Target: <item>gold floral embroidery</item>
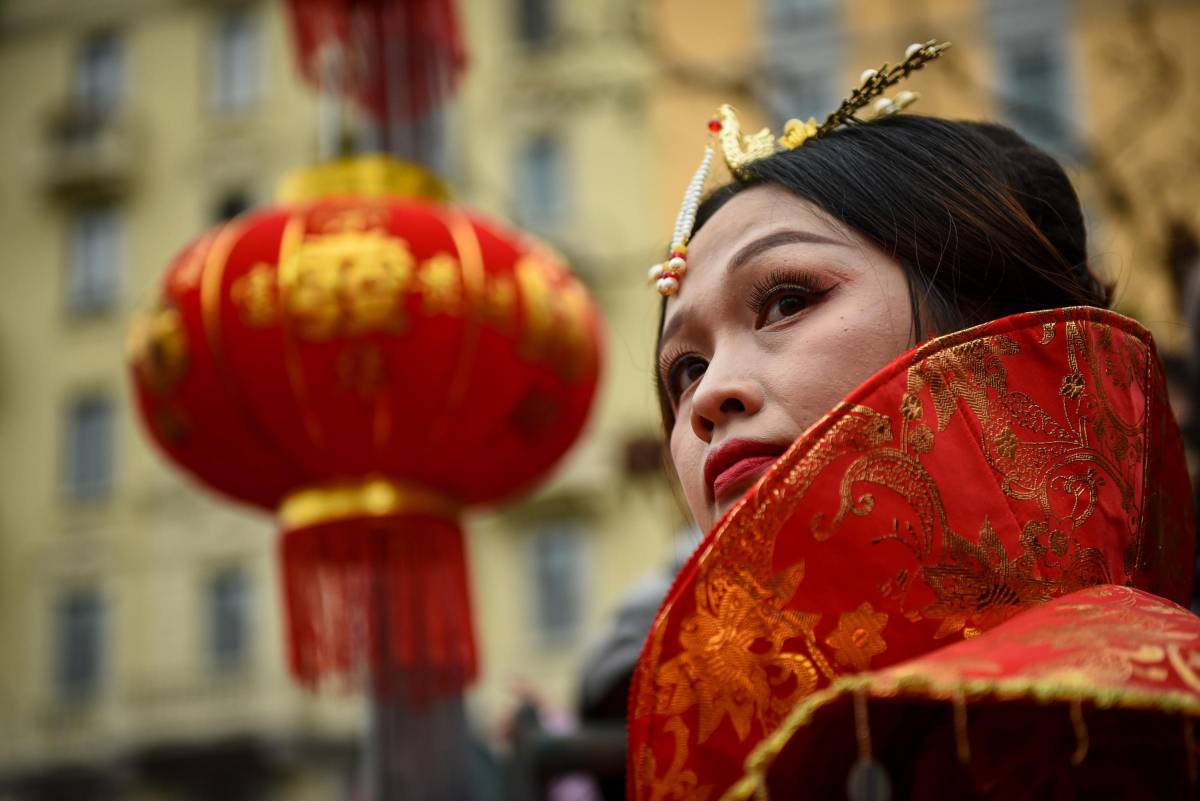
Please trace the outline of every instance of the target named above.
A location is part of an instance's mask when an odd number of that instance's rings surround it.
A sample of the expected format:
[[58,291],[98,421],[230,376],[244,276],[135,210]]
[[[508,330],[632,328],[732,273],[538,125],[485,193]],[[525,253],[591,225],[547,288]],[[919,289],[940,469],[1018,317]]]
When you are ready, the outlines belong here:
[[993,440],[993,446],[997,453],[1006,458],[1011,459],[1015,456],[1017,446],[1019,441],[1009,426],[1005,426],[997,436]]
[[936,601],[924,610],[926,617],[942,621],[934,635],[935,640],[967,628],[990,629],[1029,605],[1048,600],[1055,588],[1053,582],[1034,577],[1030,560],[1019,559],[1010,563],[1004,548],[987,518],[980,530],[978,544],[972,543],[952,532],[947,532],[943,544],[943,555],[938,564],[923,566],[922,577],[935,594]]
[[937,351],[918,361],[908,372],[908,391],[913,394],[927,387],[935,407],[938,431],[945,430],[961,399],[980,420],[986,422],[988,418],[988,389],[1005,390],[1007,385],[1007,373],[1000,357],[1014,355],[1020,352],[1018,344],[1008,335],[997,335],[973,340]]
[[1063,377],[1062,384],[1059,391],[1063,397],[1071,399],[1077,398],[1083,391],[1085,386],[1083,376],[1078,373],[1071,373]]
[[[866,407],[849,407],[797,466],[781,478],[788,490],[759,503],[752,495],[748,502],[757,506],[729,519],[735,522],[714,539],[714,550],[702,556],[695,584],[696,611],[681,623],[679,638],[682,652],[658,665],[654,679],[654,714],[674,717],[699,705],[698,742],[704,742],[727,715],[739,737],[746,738],[752,721],[768,731],[795,702],[813,690],[820,674],[831,679],[836,673],[819,648],[814,631],[820,616],[785,609],[803,578],[802,564],[776,575],[771,566],[775,532],[790,515],[808,487],[828,464],[840,457],[882,445],[893,438],[889,418]],[[787,641],[798,637],[805,645],[805,654],[784,651]],[[661,649],[661,629],[657,627],[649,643],[654,655]],[[639,775],[654,776],[652,768],[642,763]],[[635,701],[641,709],[645,696]]]
[[[768,731],[798,699],[810,693],[817,685],[817,670],[812,660],[801,654],[784,652],[784,642],[797,637],[809,643],[815,642],[814,627],[821,616],[782,609],[803,579],[803,564],[799,564],[773,578],[769,586],[761,586],[746,572],[717,595],[714,605],[698,604],[701,611],[682,624],[679,637],[684,651],[661,666],[658,683],[658,714],[673,715],[697,706],[699,717],[698,741],[704,743],[727,715],[739,739],[747,738],[752,720]],[[780,686],[785,688],[781,696],[775,692]]]
[[[695,771],[685,768],[689,751],[688,741],[689,733],[687,727],[677,715],[669,719],[664,726],[664,732],[672,736],[674,747],[672,759],[664,775],[656,780],[648,801],[705,801],[711,794],[713,789],[711,785],[700,785]],[[657,776],[657,762],[649,745],[643,745],[637,758],[639,763],[646,765],[651,775]]]
[[917,423],[910,431],[908,435],[908,440],[909,444],[914,451],[919,454],[927,454],[931,452],[933,448],[935,438],[932,429],[924,423]]
[[824,641],[834,649],[837,663],[861,672],[869,668],[871,658],[886,651],[886,643],[881,635],[889,617],[886,613],[876,613],[869,602],[863,602],[856,610],[842,614],[835,630]]
[[921,401],[917,394],[910,392],[904,395],[901,405],[901,411],[904,418],[910,420],[918,420],[923,414],[923,409]]
[[[706,742],[727,717],[739,740],[773,729],[781,709],[800,700],[843,670],[862,670],[887,649],[881,633],[889,615],[865,600],[821,634],[823,607],[805,606],[787,562],[775,565],[776,536],[797,511],[817,499],[805,497],[812,483],[829,471],[839,489],[837,511],[812,508],[808,526],[816,542],[831,540],[851,517],[864,519],[852,531],[861,537],[884,508],[905,510],[881,520],[869,543],[903,545],[911,560],[897,559],[897,574],[876,586],[898,626],[934,622],[926,630],[935,637],[978,635],[1027,608],[1082,588],[1111,581],[1119,566],[1098,549],[1081,545],[1080,530],[1093,516],[1101,493],[1114,493],[1135,527],[1144,435],[1138,407],[1120,406],[1107,391],[1145,380],[1148,348],[1138,335],[1115,337],[1107,324],[1086,312],[1044,313],[1021,341],[1056,347],[1065,364],[1054,385],[1067,389],[1044,408],[1031,395],[1010,388],[1007,360],[1022,353],[1017,335],[961,332],[920,348],[907,371],[905,390],[886,414],[864,405],[838,407],[814,429],[820,432],[796,458],[788,458],[730,513],[695,562],[694,607],[671,630],[668,655],[650,657],[649,682],[638,693],[637,708],[654,703],[652,731],[677,719],[693,745]],[[951,438],[978,437],[979,454],[993,470],[997,488],[1009,499],[1011,516],[969,519],[973,509],[956,502],[953,527],[942,492],[923,460],[953,423]],[[640,787],[657,786],[654,768],[643,763],[635,768]],[[935,419],[924,423],[924,402],[932,403]],[[980,533],[974,538],[958,533],[969,524]],[[661,645],[662,621],[650,641]],[[1135,565],[1140,559],[1134,548],[1126,560]]]
[[1001,639],[1008,644],[1050,646],[1051,654],[1037,654],[1014,674],[995,660],[962,655],[918,658],[896,667],[844,678],[802,702],[770,737],[765,739],[746,759],[746,775],[723,796],[721,801],[747,800],[766,796],[774,764],[780,761],[791,740],[816,722],[816,710],[825,708],[825,722],[838,701],[849,717],[847,697],[856,694],[925,706],[931,701],[980,698],[1042,704],[1087,703],[1099,709],[1150,710],[1194,721],[1200,717],[1200,653],[1194,615],[1140,591],[1110,585],[1091,589],[1045,614],[1022,636],[1010,632]]

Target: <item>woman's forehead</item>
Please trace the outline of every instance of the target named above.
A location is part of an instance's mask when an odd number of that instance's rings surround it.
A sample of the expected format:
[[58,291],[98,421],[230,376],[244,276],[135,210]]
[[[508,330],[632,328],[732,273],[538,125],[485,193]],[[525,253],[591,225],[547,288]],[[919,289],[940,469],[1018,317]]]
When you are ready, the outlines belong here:
[[781,230],[807,231],[828,238],[847,239],[847,234],[843,227],[814,205],[779,187],[764,184],[741,191],[722,206],[694,236],[688,248],[688,261],[689,273],[694,266],[705,270],[714,264],[719,268],[744,245],[756,238]]

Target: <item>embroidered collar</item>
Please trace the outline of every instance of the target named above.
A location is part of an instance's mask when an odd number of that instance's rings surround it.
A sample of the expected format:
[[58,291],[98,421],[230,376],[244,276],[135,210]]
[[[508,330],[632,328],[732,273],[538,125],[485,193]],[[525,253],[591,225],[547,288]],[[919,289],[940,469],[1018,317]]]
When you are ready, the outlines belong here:
[[1163,375],[1149,333],[1132,320],[1101,309],[1083,307],[1017,315],[927,342],[885,367],[797,440],[785,455],[715,526],[677,578],[651,629],[634,677],[629,714],[631,798],[716,798],[741,776],[745,756],[799,704],[842,676],[887,667],[987,631],[1023,611],[1088,586],[1111,584],[1135,586],[1184,603],[1190,598],[1194,526],[1180,439],[1167,404]]

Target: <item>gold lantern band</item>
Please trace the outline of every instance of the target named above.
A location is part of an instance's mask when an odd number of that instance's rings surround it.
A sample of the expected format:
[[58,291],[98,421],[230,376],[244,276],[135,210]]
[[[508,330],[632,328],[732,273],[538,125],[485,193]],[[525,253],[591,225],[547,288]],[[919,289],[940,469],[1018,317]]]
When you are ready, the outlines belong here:
[[300,202],[340,195],[355,195],[359,197],[395,196],[440,201],[449,200],[449,190],[435,174],[416,164],[400,161],[385,155],[372,155],[338,159],[295,171],[281,181],[277,196],[281,203]]
[[387,516],[403,514],[417,514],[456,519],[461,510],[461,505],[450,497],[424,487],[383,478],[373,478],[356,483],[307,488],[288,495],[279,506],[278,517],[284,529],[294,529],[354,518]]

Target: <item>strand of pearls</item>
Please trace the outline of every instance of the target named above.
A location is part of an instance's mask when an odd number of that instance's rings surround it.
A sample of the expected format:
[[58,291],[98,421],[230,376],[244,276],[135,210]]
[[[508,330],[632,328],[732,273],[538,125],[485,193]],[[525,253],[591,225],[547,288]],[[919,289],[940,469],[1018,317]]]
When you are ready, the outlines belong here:
[[702,160],[687,187],[679,213],[675,224],[669,258],[665,263],[657,264],[650,268],[649,277],[661,295],[668,296],[678,291],[681,278],[686,271],[686,247],[694,225],[702,192],[710,170],[714,152],[714,147],[710,144],[706,149]]

